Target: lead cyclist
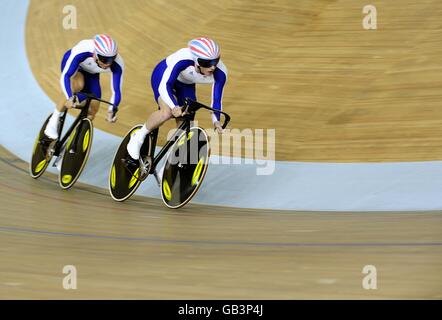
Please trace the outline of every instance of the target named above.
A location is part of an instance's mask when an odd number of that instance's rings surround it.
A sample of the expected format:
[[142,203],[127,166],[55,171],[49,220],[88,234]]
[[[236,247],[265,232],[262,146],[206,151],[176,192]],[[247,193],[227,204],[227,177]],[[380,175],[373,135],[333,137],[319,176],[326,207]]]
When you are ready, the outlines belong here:
[[[187,97],[196,101],[196,83],[208,84],[212,84],[212,100],[211,107],[217,110],[222,110],[222,100],[224,87],[227,79],[227,68],[220,59],[220,49],[218,44],[213,39],[201,37],[190,41],[187,47],[180,49],[159,62],[153,71],[151,78],[151,84],[155,99],[159,109],[152,113],[140,130],[136,131],[132,136],[127,146],[127,150],[131,158],[138,160],[140,156],[140,150],[147,134],[160,126],[165,122],[173,117],[177,118],[184,115],[180,107],[184,106],[184,99]],[[219,133],[224,132],[220,123],[220,113],[214,112],[212,115],[212,120],[215,130]]]

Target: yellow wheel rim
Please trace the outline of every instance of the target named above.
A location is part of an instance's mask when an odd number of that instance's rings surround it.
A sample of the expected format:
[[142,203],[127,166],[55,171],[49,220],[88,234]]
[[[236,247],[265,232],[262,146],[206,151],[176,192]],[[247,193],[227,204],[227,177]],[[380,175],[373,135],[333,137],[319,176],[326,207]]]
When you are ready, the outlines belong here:
[[62,179],[62,183],[65,184],[69,184],[72,180],[72,176],[70,175],[63,175]]
[[111,175],[111,186],[113,190],[115,188],[116,180],[116,172],[115,165],[112,166]]
[[72,134],[71,134],[67,143],[67,145],[66,149],[69,149],[71,146],[71,144],[75,135],[75,129]]
[[39,162],[35,169],[35,172],[38,173],[43,169],[46,163],[46,160],[43,160]]
[[[183,135],[182,139],[181,137],[178,143],[178,146],[182,146],[180,145],[184,144],[185,140],[185,135]],[[190,131],[187,137],[187,140],[190,140],[194,134],[194,132],[192,131]]]
[[178,146],[181,146],[183,143],[184,145],[185,137],[184,135],[182,138],[181,137],[178,143]]
[[204,158],[201,158],[198,163],[195,169],[192,177],[191,184],[193,186],[197,183],[201,175],[203,165],[204,161]]
[[139,168],[137,168],[131,179],[129,183],[129,188],[132,188],[138,180],[139,170]]
[[89,145],[89,142],[90,132],[88,129],[87,132],[85,134],[83,141],[83,151],[84,153],[87,149]]
[[167,180],[164,180],[163,183],[163,193],[166,199],[170,201],[172,197],[170,188],[168,183]]

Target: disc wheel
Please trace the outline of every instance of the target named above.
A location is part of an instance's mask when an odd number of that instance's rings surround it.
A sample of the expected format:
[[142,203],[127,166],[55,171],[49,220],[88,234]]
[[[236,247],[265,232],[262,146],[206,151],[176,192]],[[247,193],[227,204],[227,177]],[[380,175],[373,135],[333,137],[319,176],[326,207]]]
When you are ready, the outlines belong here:
[[50,114],[45,121],[42,126],[37,136],[33,147],[32,156],[30,163],[29,170],[31,177],[35,179],[39,178],[46,170],[52,158],[52,154],[50,150],[54,145],[56,141],[48,138],[44,133],[47,124],[52,114]]
[[[127,151],[127,145],[132,135],[142,127],[142,125],[138,125],[130,129],[121,142],[114,156],[109,177],[109,191],[113,199],[120,202],[124,201],[132,196],[138,188],[142,181],[146,178],[148,174],[142,175],[140,171],[140,165],[139,160],[135,160],[130,157]],[[151,135],[149,134],[146,138],[141,148],[140,153],[141,156],[144,160],[150,151]]]
[[59,174],[59,184],[62,189],[68,189],[73,186],[80,176],[88,159],[92,145],[93,137],[93,125],[91,119],[85,118],[79,122],[70,135],[66,144],[61,162],[61,168]]
[[196,193],[200,187],[207,171],[210,154],[210,148],[207,134],[201,127],[192,127],[187,135],[184,131],[172,146],[165,163],[163,174],[161,181],[161,193],[162,199],[166,206],[170,208],[175,209],[182,207],[190,201]]

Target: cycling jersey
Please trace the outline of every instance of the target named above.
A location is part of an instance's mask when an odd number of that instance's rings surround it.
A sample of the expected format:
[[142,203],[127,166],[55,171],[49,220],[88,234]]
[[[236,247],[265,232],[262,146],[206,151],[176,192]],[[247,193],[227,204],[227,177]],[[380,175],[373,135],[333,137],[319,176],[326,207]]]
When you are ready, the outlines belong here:
[[[70,79],[77,71],[82,73],[85,78],[85,88],[81,91],[92,93],[98,98],[101,98],[101,90],[99,82],[99,74],[112,72],[111,83],[112,96],[110,100],[111,103],[117,106],[120,104],[122,95],[122,87],[124,68],[124,62],[119,53],[109,69],[101,69],[93,58],[94,52],[94,40],[83,40],[66,52],[62,60],[61,67],[62,72],[60,80],[61,88],[67,99],[69,99],[73,94],[71,87]],[[80,96],[80,101],[82,100]]]
[[[155,98],[158,103],[158,96],[171,108],[178,106],[182,106],[186,96],[196,101],[195,84],[212,84],[212,98],[211,107],[217,110],[222,110],[222,99],[224,87],[227,79],[227,69],[223,62],[220,60],[213,74],[209,76],[201,75],[195,68],[195,64],[189,48],[183,48],[172,54],[158,64],[153,71],[151,79],[151,83]],[[212,118],[214,122],[220,120],[220,114],[215,112]]]

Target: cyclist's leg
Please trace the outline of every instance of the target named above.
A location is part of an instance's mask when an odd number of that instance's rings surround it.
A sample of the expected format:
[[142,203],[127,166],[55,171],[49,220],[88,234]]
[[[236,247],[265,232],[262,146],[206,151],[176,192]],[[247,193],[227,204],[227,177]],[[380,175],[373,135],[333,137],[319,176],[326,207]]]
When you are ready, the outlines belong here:
[[154,95],[155,100],[158,105],[158,110],[154,111],[148,118],[142,127],[132,135],[127,146],[127,150],[130,156],[134,159],[138,159],[140,150],[143,143],[148,133],[160,127],[163,123],[172,118],[171,108],[161,99],[159,91],[159,87],[165,71],[167,67],[165,60],[163,60],[157,65],[153,71],[151,78],[151,85]]
[[[61,92],[58,102],[45,130],[45,135],[52,139],[58,139],[58,122],[61,115],[66,109],[65,105],[67,100],[64,94]],[[78,71],[70,80],[71,84],[71,88],[73,92],[77,92],[82,90],[85,84],[85,80],[83,75]]]
[[159,109],[150,115],[145,124],[147,128],[151,131],[159,127],[165,122],[173,117],[172,114],[170,107],[159,97],[157,101]]
[[[96,98],[101,98],[100,74],[91,74],[84,71],[78,72],[84,75],[84,83],[83,92],[93,94]],[[88,112],[88,118],[92,121],[94,119],[96,114],[99,110],[100,102],[96,100],[91,100]],[[86,97],[80,93],[78,96],[80,102],[83,103],[86,101]]]
[[158,106],[158,110],[151,114],[145,124],[146,129],[149,131],[153,130],[161,126],[165,121],[169,120],[172,116],[171,110],[169,106],[161,99],[159,91],[159,87],[165,71],[167,67],[165,60],[163,60],[157,65],[153,71],[151,78],[151,85],[154,95],[155,100]]
[[[82,90],[85,84],[84,76],[79,72],[77,72],[71,79],[71,86],[72,92],[78,92]],[[56,106],[57,111],[62,112],[66,110],[65,104],[67,100],[65,95],[60,93],[60,97]]]
[[[77,92],[81,91],[84,87],[85,86],[85,82],[84,75],[79,71],[78,71],[71,77],[70,81],[72,92]],[[61,112],[65,111],[65,104],[67,99],[64,94],[61,94],[59,101],[56,107],[57,111]],[[63,72],[63,70],[70,56],[72,50],[68,50],[64,55],[61,62],[61,72]]]
[[[184,101],[186,97],[192,99],[190,100],[196,101],[196,85],[194,84],[185,84],[177,81],[176,85],[175,86],[175,91],[177,99],[179,106],[184,106]],[[178,128],[180,124],[181,124],[183,120],[182,119],[176,118],[176,124]]]
[[127,150],[130,156],[134,159],[138,159],[140,150],[143,143],[147,135],[152,131],[160,127],[166,121],[173,117],[171,111],[170,107],[160,98],[158,98],[158,103],[159,109],[150,115],[145,124],[137,131],[131,137],[127,145]]

